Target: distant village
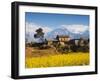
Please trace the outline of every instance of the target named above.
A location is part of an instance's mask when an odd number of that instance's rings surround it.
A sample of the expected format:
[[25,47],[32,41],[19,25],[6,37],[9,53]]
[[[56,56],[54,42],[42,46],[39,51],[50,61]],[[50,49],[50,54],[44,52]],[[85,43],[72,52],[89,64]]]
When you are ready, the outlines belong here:
[[[31,43],[33,42],[29,43],[26,43],[26,47],[32,47],[40,49],[40,50],[45,49],[54,48],[59,52],[63,53],[74,52],[89,52],[89,39],[80,38],[78,39],[71,39],[70,36],[66,35],[57,35],[54,39],[50,40],[51,39],[44,39],[44,41],[42,42],[37,42]],[[38,32],[33,36],[36,38],[38,38],[43,39],[44,33],[41,31],[43,31],[41,28],[35,31]]]

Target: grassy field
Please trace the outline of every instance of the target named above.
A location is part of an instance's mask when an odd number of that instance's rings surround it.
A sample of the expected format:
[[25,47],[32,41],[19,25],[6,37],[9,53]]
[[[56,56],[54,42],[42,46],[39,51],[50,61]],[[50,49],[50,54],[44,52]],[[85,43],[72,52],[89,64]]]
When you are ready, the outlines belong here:
[[26,57],[25,62],[25,67],[28,68],[37,68],[50,67],[54,67],[69,66],[76,66],[89,65],[89,60],[90,60],[89,56],[90,58],[89,53],[84,53],[78,52],[80,53],[76,53],[62,54],[55,54],[47,56],[35,57]]

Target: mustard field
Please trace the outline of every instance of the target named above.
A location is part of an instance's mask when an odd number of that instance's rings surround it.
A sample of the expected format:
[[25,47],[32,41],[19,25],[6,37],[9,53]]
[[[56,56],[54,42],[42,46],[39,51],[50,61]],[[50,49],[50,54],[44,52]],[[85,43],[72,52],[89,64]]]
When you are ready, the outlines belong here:
[[25,67],[28,68],[39,68],[50,67],[54,67],[69,66],[76,66],[89,65],[89,59],[90,61],[89,54],[90,53],[70,53],[68,54],[61,54],[55,55],[57,54],[53,55],[46,56],[36,57],[26,57],[25,62]]

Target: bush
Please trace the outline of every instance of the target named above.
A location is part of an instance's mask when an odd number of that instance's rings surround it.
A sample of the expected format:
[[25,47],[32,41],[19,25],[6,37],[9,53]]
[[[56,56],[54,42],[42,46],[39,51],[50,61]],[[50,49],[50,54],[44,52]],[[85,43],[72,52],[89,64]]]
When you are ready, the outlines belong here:
[[58,52],[59,52],[63,54],[64,53],[68,53],[69,52],[69,48],[66,46],[60,46],[57,48]]

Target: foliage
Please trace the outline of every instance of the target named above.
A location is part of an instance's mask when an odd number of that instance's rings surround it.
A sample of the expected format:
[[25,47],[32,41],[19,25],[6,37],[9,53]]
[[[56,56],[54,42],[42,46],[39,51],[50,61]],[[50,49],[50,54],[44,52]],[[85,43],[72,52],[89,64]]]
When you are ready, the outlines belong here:
[[67,54],[69,52],[69,48],[66,46],[59,45],[61,46],[57,47],[57,51],[63,54],[63,53]]
[[43,30],[44,29],[40,28],[36,30],[36,34],[33,36],[36,38],[43,38],[44,36]]

